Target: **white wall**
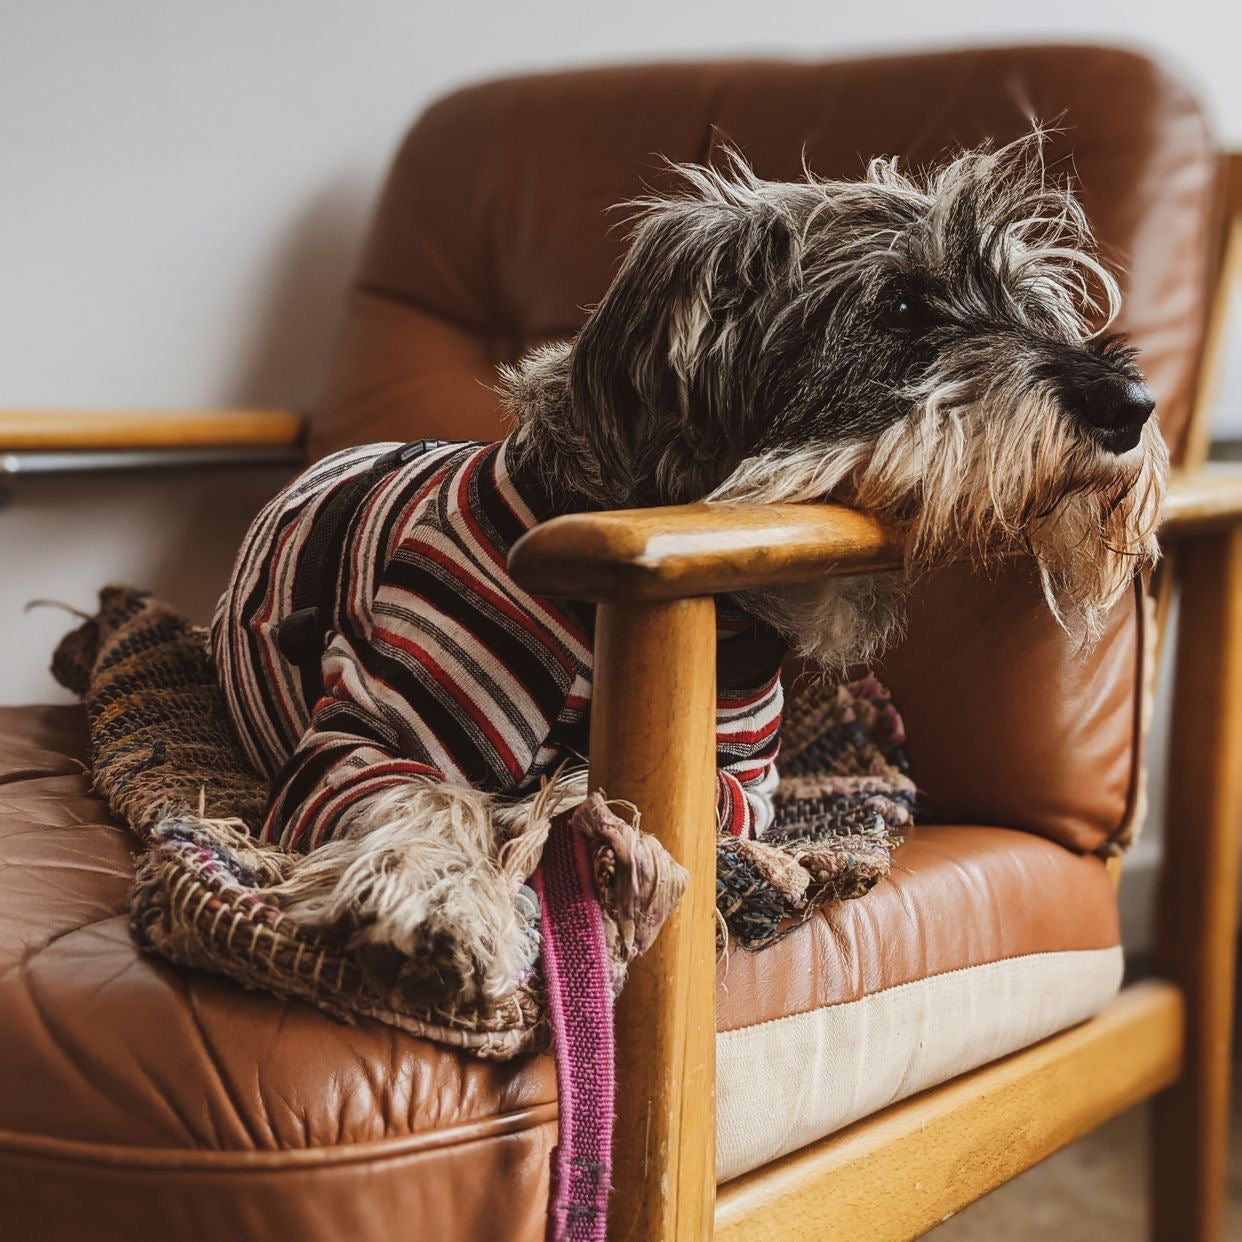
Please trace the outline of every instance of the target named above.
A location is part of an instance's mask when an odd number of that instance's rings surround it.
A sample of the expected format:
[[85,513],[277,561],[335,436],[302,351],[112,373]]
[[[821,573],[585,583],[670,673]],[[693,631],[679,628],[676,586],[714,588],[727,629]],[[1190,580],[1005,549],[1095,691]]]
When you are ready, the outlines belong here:
[[0,0],[0,404],[216,404],[309,400],[337,297],[378,180],[404,127],[428,101],[464,81],[538,65],[748,50],[830,55],[883,46],[1062,36],[1134,42],[1164,49],[1200,85],[1228,138],[1242,145],[1241,5],[1220,0],[999,3],[995,0],[893,0],[875,5],[804,0],[597,3],[587,0],[440,2],[402,0]]
[[[1049,0],[1021,6],[988,0],[889,0],[887,4],[646,0],[497,0],[455,4],[373,0],[0,0],[0,406],[304,404],[311,399],[340,295],[378,180],[404,127],[428,101],[459,83],[499,73],[570,63],[748,51],[820,56],[875,48],[1055,37],[1096,38],[1162,48],[1203,90],[1227,139],[1242,146],[1242,77],[1236,71],[1242,6],[1201,0],[1142,5],[1141,0]],[[0,703],[54,695],[43,668],[57,620],[19,610],[32,595],[53,595],[86,606],[96,585],[121,576],[161,589],[200,615],[221,583],[236,536],[273,477],[215,476],[22,486],[0,518],[0,632],[5,664]]]

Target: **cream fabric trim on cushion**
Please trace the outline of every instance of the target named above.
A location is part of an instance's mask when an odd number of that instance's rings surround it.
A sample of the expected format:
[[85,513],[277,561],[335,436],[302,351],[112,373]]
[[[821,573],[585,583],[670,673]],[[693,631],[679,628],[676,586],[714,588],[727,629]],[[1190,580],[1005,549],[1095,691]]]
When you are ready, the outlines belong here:
[[1028,1046],[1098,1013],[1119,990],[1123,965],[1121,947],[1033,954],[965,968],[896,986],[863,998],[717,1034],[717,1177],[721,1181],[736,1177],[926,1088]]

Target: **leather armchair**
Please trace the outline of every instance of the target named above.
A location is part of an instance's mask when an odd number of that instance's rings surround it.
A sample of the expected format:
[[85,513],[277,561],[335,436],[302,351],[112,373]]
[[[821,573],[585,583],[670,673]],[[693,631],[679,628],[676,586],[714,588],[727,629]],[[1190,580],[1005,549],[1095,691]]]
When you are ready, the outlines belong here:
[[[1122,992],[1115,863],[1141,816],[1143,718],[1160,612],[1143,588],[1113,612],[1102,642],[1086,656],[1048,620],[1027,567],[1015,562],[987,580],[956,566],[919,586],[906,640],[881,669],[908,721],[910,759],[932,815],[899,852],[892,878],[863,899],[829,910],[769,951],[712,959],[710,795],[698,745],[711,688],[700,657],[714,591],[786,574],[881,566],[893,555],[880,525],[842,510],[665,510],[627,519],[562,518],[531,533],[512,566],[531,586],[600,600],[596,705],[648,727],[594,735],[592,768],[613,794],[664,807],[660,833],[695,875],[685,904],[628,986],[619,1020],[619,1150],[613,1236],[654,1239],[793,1237],[909,1238],[1118,1110],[1160,1090],[1155,1216],[1159,1237],[1209,1241],[1221,1200],[1236,861],[1234,836],[1242,570],[1238,484],[1194,476],[1174,494],[1166,525],[1184,585],[1170,851],[1158,980]],[[767,177],[796,176],[804,150],[818,173],[855,175],[865,154],[895,151],[918,164],[950,145],[1014,137],[1028,126],[1014,99],[1064,123],[1051,155],[1070,155],[1107,254],[1124,263],[1125,328],[1140,348],[1174,456],[1188,469],[1202,456],[1201,367],[1222,252],[1223,166],[1193,97],[1146,58],[1103,48],[1014,48],[821,64],[769,62],[654,66],[513,78],[460,92],[436,104],[412,129],[393,166],[348,304],[322,401],[309,420],[311,454],[365,440],[502,435],[492,383],[495,365],[576,328],[605,285],[623,243],[605,210],[663,175],[653,154],[703,160],[719,137],[738,142]],[[485,1064],[370,1022],[345,1027],[309,1009],[139,956],[124,925],[131,850],[88,787],[82,717],[74,708],[0,710],[0,1215],[8,1238],[162,1238],[542,1238],[556,1091],[548,1059]],[[224,420],[230,436],[287,443],[287,421]],[[11,436],[52,434],[26,420]]]

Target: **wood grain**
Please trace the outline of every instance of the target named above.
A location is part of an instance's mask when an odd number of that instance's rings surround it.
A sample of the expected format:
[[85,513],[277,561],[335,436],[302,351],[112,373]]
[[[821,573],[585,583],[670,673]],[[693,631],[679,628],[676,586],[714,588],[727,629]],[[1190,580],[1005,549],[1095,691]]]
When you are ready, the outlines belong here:
[[1222,379],[1228,344],[1227,335],[1232,309],[1236,305],[1242,283],[1242,153],[1234,152],[1222,155],[1222,212],[1219,268],[1205,327],[1205,334],[1182,463],[1187,470],[1195,470],[1207,460],[1210,444],[1212,419]]
[[803,580],[834,570],[856,572],[896,568],[902,559],[897,541],[878,519],[839,505],[700,504],[561,516],[537,527],[521,538],[510,553],[510,570],[521,584],[534,592],[591,600],[657,600]]
[[289,410],[274,409],[186,410],[0,410],[0,452],[98,451],[185,448],[264,447],[281,448],[300,446],[305,430],[305,416]]
[[1165,846],[1157,913],[1156,969],[1182,987],[1187,1003],[1187,1050],[1184,1076],[1154,1102],[1151,1145],[1152,1235],[1156,1242],[1215,1242],[1221,1235],[1226,1187],[1238,892],[1238,818],[1242,805],[1242,542],[1233,485],[1223,481],[1234,469],[1206,464],[1211,424],[1224,363],[1227,327],[1242,284],[1242,152],[1224,156],[1224,223],[1220,270],[1210,313],[1184,459],[1185,475],[1166,523],[1168,533],[1194,535],[1177,542],[1171,568],[1182,588],[1171,730]]
[[609,1239],[630,1242],[693,1242],[711,1237],[715,1182],[715,605],[710,598],[665,603],[603,606],[597,615],[590,762],[591,786],[640,807],[643,828],[654,833],[690,873],[689,886],[680,906],[649,952],[635,962],[620,1001],[617,1019],[617,1121]]
[[792,1239],[855,1239],[859,1242],[907,1242],[1066,1144],[1174,1080],[1180,1067],[1183,1033],[1182,1001],[1176,988],[1166,983],[1142,983],[1125,990],[1107,1009],[1087,1023],[895,1105],[820,1142],[720,1187],[715,1237],[718,1242],[788,1242]]
[[1214,1242],[1220,1235],[1225,1190],[1238,888],[1238,824],[1242,809],[1242,532],[1236,529],[1186,540],[1177,555],[1182,587],[1171,731],[1168,805],[1155,953],[1156,971],[1181,986],[1187,1003],[1186,1070],[1180,1083],[1157,1099],[1153,1115],[1152,1180],[1154,1195],[1154,1237],[1160,1242]]
[[1183,534],[1220,529],[1242,521],[1242,465],[1230,463],[1213,463],[1191,472],[1175,474],[1170,483],[1162,514],[1162,536],[1175,537]]
[[[532,592],[583,600],[650,601],[753,588],[810,579],[831,573],[858,573],[890,570],[901,566],[901,547],[897,536],[877,518],[837,505],[705,504],[565,515],[539,525],[516,542],[508,562],[515,579]],[[1170,537],[1242,521],[1242,468],[1221,466],[1174,478],[1166,501],[1164,525]]]

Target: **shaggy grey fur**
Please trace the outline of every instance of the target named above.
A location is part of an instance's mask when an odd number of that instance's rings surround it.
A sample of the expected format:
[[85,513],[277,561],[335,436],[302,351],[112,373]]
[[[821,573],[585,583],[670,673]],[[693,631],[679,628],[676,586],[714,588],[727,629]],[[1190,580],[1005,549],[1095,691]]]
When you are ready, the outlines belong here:
[[925,176],[908,175],[891,159],[875,159],[860,181],[764,182],[733,152],[720,168],[680,166],[680,192],[640,202],[632,244],[615,280],[574,341],[535,352],[503,377],[523,468],[537,471],[567,508],[648,506],[703,500],[839,500],[881,513],[904,533],[908,574],[865,580],[838,579],[751,596],[745,602],[826,667],[873,656],[901,625],[903,577],[954,556],[981,560],[1021,548],[1034,553],[1053,614],[1090,638],[1134,574],[1157,556],[1154,535],[1167,466],[1163,442],[1150,415],[1153,403],[1129,348],[1104,332],[1120,308],[1117,282],[1098,260],[1084,212],[1068,185],[1049,177],[1038,132],[1006,147],[965,152]]

